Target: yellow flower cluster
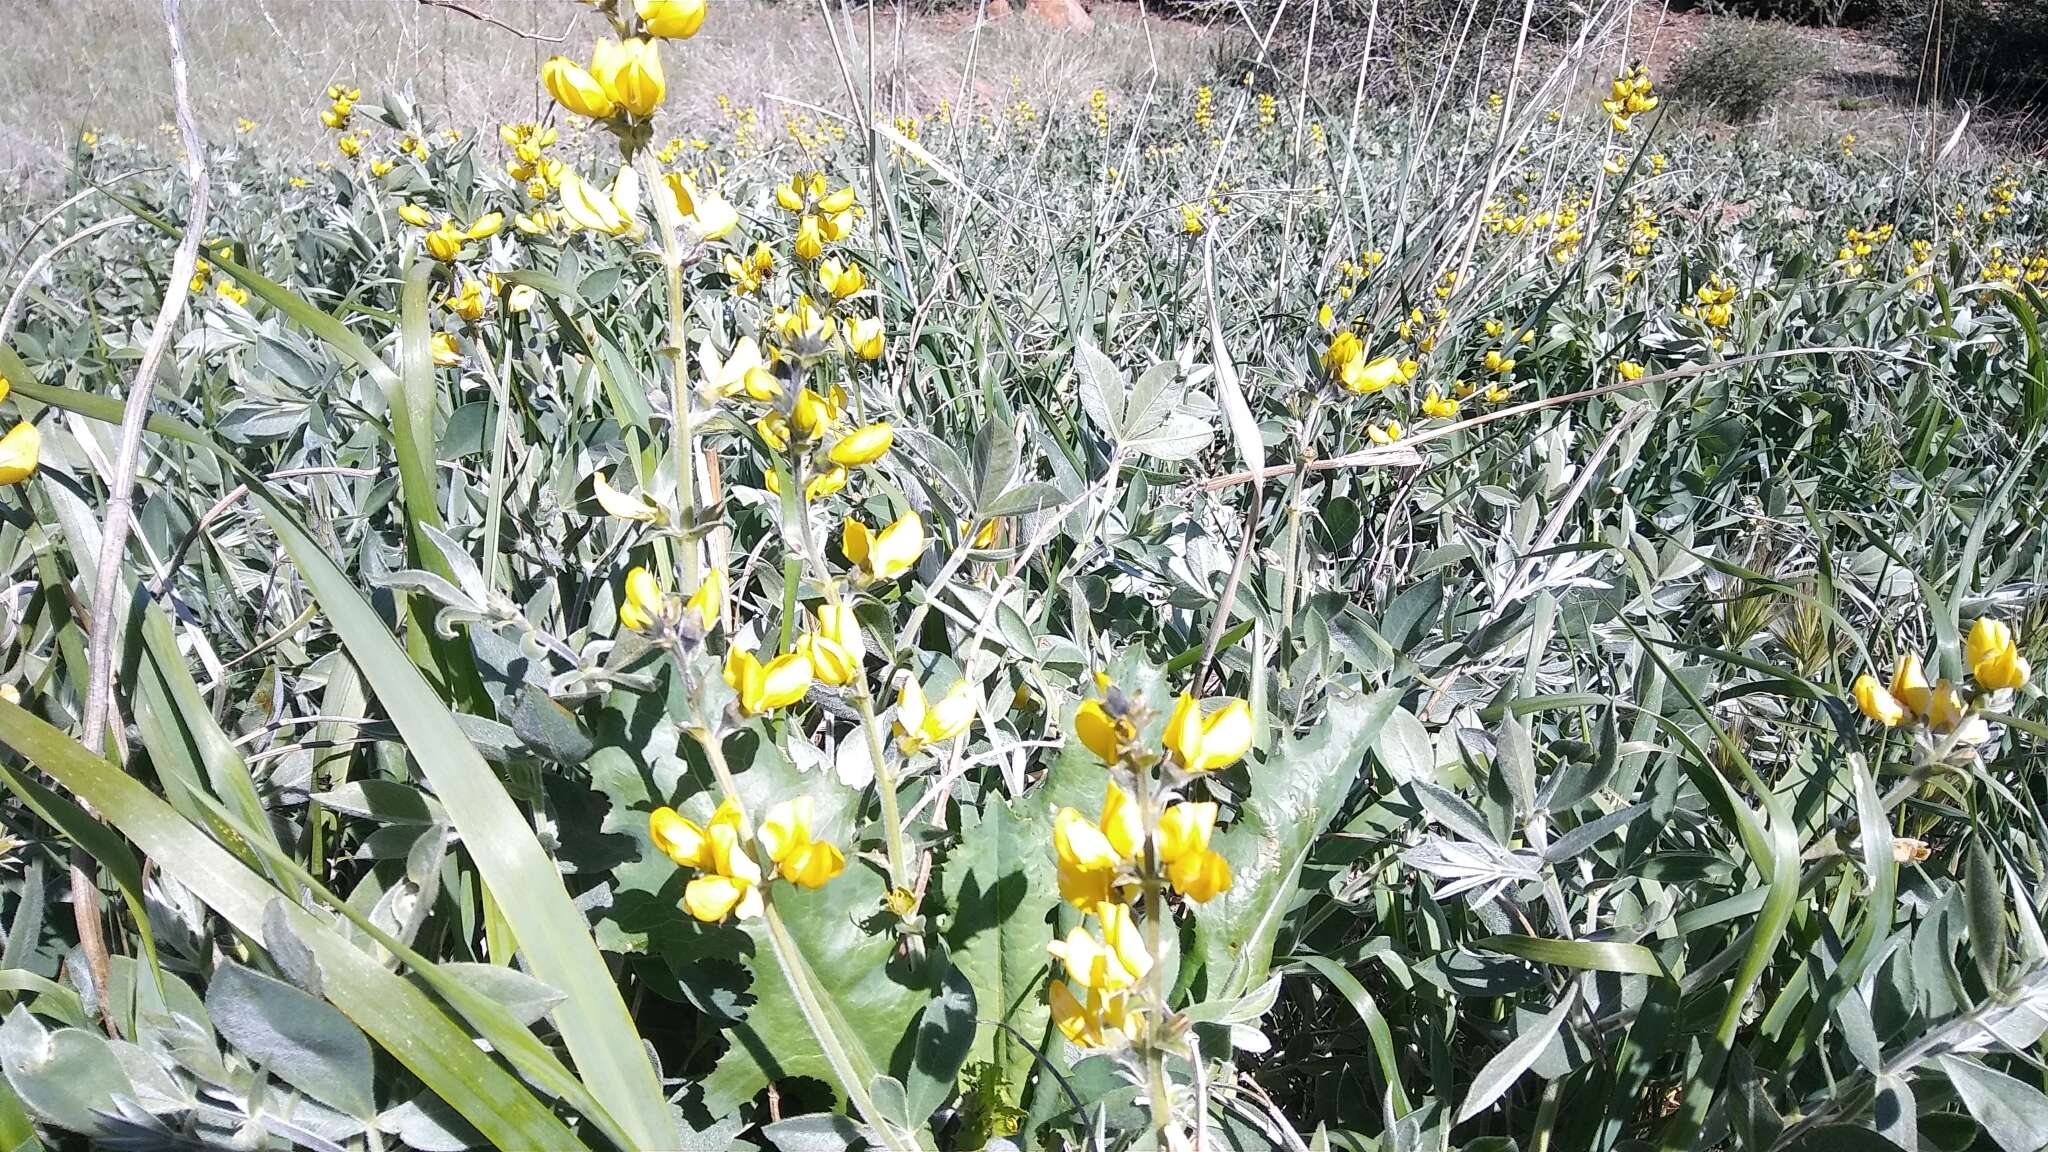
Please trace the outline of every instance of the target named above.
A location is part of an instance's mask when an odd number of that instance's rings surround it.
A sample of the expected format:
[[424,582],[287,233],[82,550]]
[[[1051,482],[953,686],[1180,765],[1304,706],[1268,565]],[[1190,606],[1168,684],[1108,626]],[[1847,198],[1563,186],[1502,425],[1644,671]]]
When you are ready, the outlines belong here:
[[427,230],[423,239],[427,250],[438,262],[451,263],[463,257],[469,242],[486,239],[501,230],[504,222],[503,213],[494,211],[479,216],[464,226],[452,217],[444,215],[437,219],[429,210],[418,204],[408,203],[397,208],[398,216],[407,223]]
[[1985,695],[2022,688],[2030,678],[2030,663],[2020,652],[2009,624],[1987,617],[1980,617],[1969,631],[1962,658],[1977,691],[1966,702],[1956,684],[1946,676],[1930,684],[1918,656],[1909,652],[1900,660],[1888,685],[1865,672],[1852,683],[1852,695],[1861,713],[1888,728],[1911,722],[1924,722],[1936,733],[1954,733],[1965,743],[1979,743],[1989,735],[1986,724],[1975,712]]
[[1207,85],[1202,85],[1196,91],[1195,106],[1191,116],[1194,126],[1205,136],[1213,135],[1214,113],[1213,90]]
[[1362,340],[1354,330],[1346,328],[1334,334],[1321,356],[1321,364],[1329,379],[1353,394],[1370,395],[1412,378],[1419,367],[1409,370],[1414,361],[1404,361],[1393,355],[1369,356]]
[[2014,259],[2008,258],[2003,247],[1993,247],[1987,251],[1985,264],[1979,275],[1980,279],[1988,283],[2001,284],[2008,288],[2017,289],[2022,282],[2037,285],[2048,281],[2048,251]]
[[1845,231],[1843,245],[1837,250],[1836,259],[1838,267],[1848,276],[1862,276],[1867,270],[1867,258],[1872,255],[1877,247],[1889,242],[1895,232],[1892,224],[1884,223],[1867,230],[1851,227]]
[[558,142],[558,130],[551,125],[541,125],[530,121],[500,125],[499,138],[514,154],[506,163],[506,171],[511,178],[523,184],[528,197],[535,201],[546,201],[552,189],[560,185],[563,167],[560,162],[545,155],[544,150]]
[[1615,132],[1625,133],[1631,130],[1633,117],[1654,110],[1660,101],[1653,93],[1653,84],[1644,65],[1637,63],[1611,81],[1609,97],[1602,101],[1602,109],[1608,113],[1610,126]]
[[[650,835],[655,845],[678,866],[698,871],[686,885],[681,906],[700,922],[719,923],[736,913],[742,921],[762,914],[763,869],[748,849],[744,815],[736,801],[728,797],[702,827],[667,806],[656,809],[649,817]],[[813,836],[814,803],[807,795],[773,805],[754,839],[764,857],[783,880],[804,888],[820,888],[844,870],[844,856],[836,846]]]
[[[1143,706],[1099,674],[1100,697],[1084,701],[1075,715],[1075,736],[1112,769],[1101,811],[1093,820],[1070,806],[1058,810],[1051,831],[1061,898],[1094,918],[1096,931],[1079,925],[1047,948],[1062,965],[1065,978],[1051,980],[1047,993],[1056,1025],[1071,1042],[1086,1049],[1118,1046],[1141,1035],[1146,1003],[1164,1004],[1156,994],[1148,999],[1137,988],[1155,962],[1132,908],[1135,901],[1148,896],[1149,916],[1166,915],[1155,894],[1165,886],[1198,903],[1229,890],[1233,879],[1227,859],[1210,847],[1218,814],[1217,803],[1177,798],[1178,785],[1237,762],[1256,737],[1249,705],[1233,698],[1211,711],[1186,692],[1180,696],[1162,737],[1163,756],[1138,746]],[[1123,784],[1126,779],[1138,786],[1137,796]],[[1155,782],[1153,768],[1164,769]]]
[[320,113],[320,119],[323,125],[337,132],[344,132],[349,128],[355,104],[361,97],[361,89],[336,85],[328,87],[326,95],[330,105]]
[[822,171],[808,174],[793,174],[787,183],[776,186],[775,197],[779,206],[798,218],[794,250],[799,259],[808,262],[819,260],[826,244],[843,240],[851,233],[855,219],[856,193],[850,185],[832,191]]
[[1090,94],[1088,103],[1091,116],[1095,123],[1098,136],[1107,137],[1110,131],[1109,102],[1107,91],[1101,88],[1096,88]]
[[639,121],[648,118],[664,99],[666,87],[659,48],[651,39],[631,37],[623,41],[606,38],[595,43],[588,69],[566,56],[552,56],[542,65],[541,80],[554,100],[570,112],[598,121],[611,121],[625,116]]
[[1681,308],[1682,314],[1699,318],[1711,329],[1725,329],[1731,325],[1733,318],[1733,304],[1738,291],[1734,285],[1725,281],[1718,274],[1696,290],[1695,297],[1697,305],[1689,303]]

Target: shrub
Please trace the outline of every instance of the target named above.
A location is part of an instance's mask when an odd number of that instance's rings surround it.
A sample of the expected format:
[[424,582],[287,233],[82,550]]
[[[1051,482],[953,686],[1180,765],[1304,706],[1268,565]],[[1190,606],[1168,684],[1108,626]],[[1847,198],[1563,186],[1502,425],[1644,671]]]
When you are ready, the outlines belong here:
[[1971,95],[2015,107],[2048,104],[2048,0],[1945,0],[1939,4],[1893,2],[1892,14],[1883,24],[1883,34],[1919,79],[1919,92],[1928,97]]
[[1819,66],[1819,54],[1790,30],[1780,26],[1747,22],[1729,25],[1698,42],[1681,57],[1673,73],[1673,92],[1680,100],[1705,105],[1736,121],[1751,120]]
[[1879,16],[1879,5],[1872,0],[1703,0],[1697,7],[1716,14],[1756,19],[1777,20],[1795,24],[1825,27],[1857,27]]

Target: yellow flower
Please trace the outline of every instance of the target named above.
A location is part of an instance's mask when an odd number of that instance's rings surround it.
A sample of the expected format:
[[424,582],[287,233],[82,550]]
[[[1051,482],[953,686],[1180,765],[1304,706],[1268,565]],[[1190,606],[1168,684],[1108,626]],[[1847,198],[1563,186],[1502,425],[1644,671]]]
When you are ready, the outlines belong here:
[[1342,384],[1347,390],[1359,395],[1371,395],[1402,381],[1405,376],[1400,360],[1389,355],[1368,361],[1361,354],[1345,365],[1339,378]]
[[430,255],[437,260],[446,263],[458,259],[468,238],[465,234],[456,229],[453,222],[444,220],[440,226],[425,235],[425,245]]
[[1122,858],[1098,824],[1089,820],[1074,808],[1064,807],[1056,814],[1053,835],[1056,859],[1061,866],[1084,872],[1099,872],[1112,871],[1122,862]]
[[844,327],[849,350],[860,359],[873,361],[880,358],[884,350],[884,338],[882,322],[878,317],[860,317],[849,320]]
[[1112,715],[1101,700],[1089,699],[1082,702],[1076,714],[1075,733],[1082,743],[1107,764],[1113,765],[1119,762],[1127,745],[1137,737],[1129,720]]
[[759,887],[762,878],[758,866],[746,852],[741,833],[741,813],[729,798],[720,807],[704,830],[706,843],[700,868],[705,874],[693,879],[685,888],[683,905],[692,916],[706,923],[720,922],[736,910],[742,920],[759,915],[762,909]]
[[1169,865],[1187,856],[1207,850],[1218,814],[1218,805],[1213,802],[1180,802],[1170,806],[1160,815],[1156,837],[1156,848],[1160,861]]
[[1896,726],[1905,720],[1908,714],[1906,708],[1873,676],[1867,673],[1857,677],[1852,686],[1852,693],[1858,708],[1865,716],[1880,723],[1888,728]]
[[1489,371],[1504,374],[1513,372],[1516,363],[1512,358],[1504,357],[1498,350],[1487,350],[1484,359],[1484,366]]
[[2029,662],[2019,654],[2010,627],[2004,622],[1981,616],[1973,626],[1967,638],[1964,657],[1979,688],[1988,691],[2019,688],[2028,681],[2030,673]]
[[646,568],[637,566],[629,572],[625,584],[625,598],[617,612],[622,626],[635,631],[649,631],[666,613],[667,599],[654,576]]
[[708,342],[700,344],[698,356],[701,392],[706,396],[734,396],[743,392],[752,398],[765,403],[777,398],[782,390],[780,382],[769,369],[755,340],[750,336],[742,336],[735,342],[731,354],[721,359]]
[[1624,380],[1633,381],[1639,379],[1645,374],[1646,370],[1643,365],[1632,361],[1623,360],[1616,365],[1617,374]]
[[655,846],[680,867],[707,869],[711,867],[709,850],[710,843],[704,829],[666,805],[655,810],[650,816],[650,834]]
[[1925,718],[1929,715],[1932,698],[1931,685],[1922,669],[1921,661],[1917,655],[1909,653],[1901,657],[1888,688],[1889,694],[1915,715]]
[[1248,704],[1241,699],[1229,698],[1220,709],[1204,717],[1202,705],[1190,694],[1182,693],[1164,732],[1163,742],[1185,770],[1196,774],[1227,767],[1243,757],[1254,739],[1253,719]]
[[807,214],[800,219],[798,230],[793,245],[795,253],[802,261],[815,261],[822,254],[824,241],[820,222],[816,216]]
[[504,222],[504,216],[502,212],[493,211],[478,217],[471,223],[465,233],[467,238],[473,240],[481,240],[494,235],[501,230]]
[[704,631],[708,632],[715,628],[724,605],[726,581],[723,571],[717,568],[711,568],[705,573],[698,587],[685,602],[685,614],[696,618]]
[[246,306],[250,297],[246,290],[231,282],[223,281],[216,286],[216,294],[222,299],[240,306]]
[[811,796],[801,796],[777,804],[770,809],[759,831],[759,842],[784,879],[805,888],[820,888],[844,869],[844,857],[833,844],[812,838],[811,827],[814,817],[814,804]]
[[857,566],[862,584],[892,580],[909,571],[921,556],[925,543],[922,521],[915,511],[910,511],[879,532],[872,532],[864,523],[850,517],[845,521],[842,538],[842,549],[848,560]]
[[779,656],[764,665],[752,652],[735,646],[728,654],[723,673],[726,683],[735,690],[742,713],[751,717],[788,706],[803,698],[813,680],[813,670],[808,660],[800,653],[793,652]]
[[829,294],[838,299],[850,297],[862,290],[865,285],[864,273],[857,264],[843,263],[836,258],[824,260],[820,264],[817,273],[821,284]]
[[1232,884],[1232,874],[1227,860],[1215,851],[1206,849],[1177,858],[1167,866],[1168,878],[1175,890],[1197,903],[1205,903],[1219,894],[1229,890]]
[[486,310],[487,300],[482,282],[474,280],[465,280],[456,295],[447,298],[444,302],[449,309],[464,320],[475,322],[482,319]]
[[706,0],[636,0],[635,9],[649,35],[666,39],[685,39],[695,35],[704,21],[708,5]]
[[1101,817],[1098,824],[1110,845],[1121,858],[1135,858],[1144,840],[1144,831],[1141,815],[1134,799],[1113,780],[1108,783]]
[[[845,215],[854,204],[856,195],[854,190],[850,185],[818,197],[818,209],[829,217],[839,217]],[[822,187],[822,174],[815,174],[813,178],[813,188]]]
[[1424,416],[1440,418],[1454,418],[1459,414],[1460,405],[1457,399],[1441,396],[1436,387],[1432,386],[1428,391],[1421,407]]
[[791,418],[794,426],[806,439],[819,440],[839,419],[840,409],[836,393],[831,399],[807,388],[800,391],[793,405]]
[[1403,429],[1399,422],[1394,420],[1389,420],[1383,425],[1369,425],[1367,429],[1368,438],[1375,444],[1383,446],[1391,444],[1400,439],[1403,433]]
[[718,240],[729,234],[739,223],[738,211],[719,194],[698,189],[690,178],[679,173],[669,173],[664,176],[664,187],[689,232],[700,242]]
[[1082,987],[1109,993],[1134,986],[1151,969],[1152,959],[1126,905],[1103,901],[1094,907],[1102,930],[1099,940],[1082,927],[1076,926],[1064,940],[1050,942],[1048,951],[1064,963],[1069,980]]
[[603,86],[580,65],[566,57],[556,55],[542,64],[541,77],[544,85],[557,103],[573,113],[594,119],[608,119],[616,110],[616,105]]
[[1931,725],[1941,731],[1951,731],[1964,724],[1969,717],[1969,713],[1955,684],[1948,678],[1944,677],[1931,689],[1929,710],[1927,718]]
[[841,438],[829,451],[828,456],[836,464],[851,467],[862,466],[876,462],[888,451],[893,441],[893,431],[888,423],[874,423],[859,428]]
[[372,175],[380,178],[387,175],[395,169],[395,162],[386,158],[374,158],[370,165]]
[[936,703],[928,702],[925,694],[915,677],[907,676],[898,694],[895,724],[899,745],[906,756],[913,755],[922,748],[958,737],[968,729],[974,717],[975,703],[970,687],[965,681],[956,682]]
[[1206,228],[1201,208],[1193,204],[1184,204],[1179,208],[1181,232],[1188,236],[1200,235]]
[[601,508],[610,516],[624,520],[652,524],[661,522],[665,517],[660,506],[644,493],[637,490],[630,494],[621,491],[612,485],[603,471],[595,474],[593,481],[593,494]]
[[613,103],[635,117],[646,118],[658,107],[665,95],[665,82],[658,46],[654,41],[641,38],[630,38],[622,42],[609,39],[601,40],[594,46],[589,74]]
[[814,614],[814,630],[799,641],[798,649],[805,654],[818,681],[827,685],[842,686],[853,683],[860,675],[865,654],[864,640],[852,607],[842,603],[821,605]]
[[31,423],[22,422],[15,425],[4,437],[0,437],[0,485],[18,484],[33,474],[38,466],[40,451],[40,431]]
[[585,180],[573,170],[565,170],[560,189],[563,215],[576,227],[621,236],[633,227],[633,220],[605,190]]
[[434,365],[441,366],[452,366],[461,364],[461,355],[456,337],[451,333],[443,331],[433,333],[430,340],[431,358]]

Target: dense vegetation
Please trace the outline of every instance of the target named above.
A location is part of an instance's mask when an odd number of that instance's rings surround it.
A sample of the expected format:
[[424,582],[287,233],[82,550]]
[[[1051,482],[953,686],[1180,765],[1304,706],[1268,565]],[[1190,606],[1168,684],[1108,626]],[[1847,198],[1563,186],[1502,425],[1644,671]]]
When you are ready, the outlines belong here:
[[[1652,76],[1574,58],[1462,107],[1455,93],[1395,106],[1264,81],[875,115],[850,67],[843,108],[690,120],[663,108],[664,71],[688,68],[702,5],[647,0],[596,14],[545,70],[547,118],[465,136],[398,95],[335,87],[321,108],[334,160],[289,167],[252,131],[204,149],[210,201],[196,266],[179,264],[191,185],[150,172],[144,145],[87,134],[68,190],[9,199],[0,364],[15,429],[1,443],[0,765],[11,854],[0,965],[0,1141],[10,1147],[1165,1148],[2039,1148],[2048,1138],[2044,719],[2029,663],[2044,655],[2048,230],[2039,167],[1917,171],[1917,158],[1672,130]],[[123,471],[117,426],[160,306],[189,291],[141,439],[133,538],[102,573],[102,532]],[[113,655],[109,723],[90,722],[95,638]]]

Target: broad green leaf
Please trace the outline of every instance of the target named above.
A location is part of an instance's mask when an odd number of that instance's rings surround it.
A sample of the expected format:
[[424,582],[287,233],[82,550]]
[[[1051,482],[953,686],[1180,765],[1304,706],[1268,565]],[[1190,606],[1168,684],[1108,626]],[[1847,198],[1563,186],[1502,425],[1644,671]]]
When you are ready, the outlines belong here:
[[988,1022],[977,1029],[968,1062],[992,1064],[999,1083],[1018,1100],[1035,1056],[1017,1034],[1037,1043],[1046,1033],[1050,1013],[1042,993],[1050,973],[1047,947],[1054,935],[1050,917],[1059,903],[1048,819],[1027,803],[1031,818],[1020,817],[1010,803],[991,799],[980,816],[963,815],[959,844],[948,854],[939,876],[946,917],[945,937],[953,965],[972,983],[977,1014]]

